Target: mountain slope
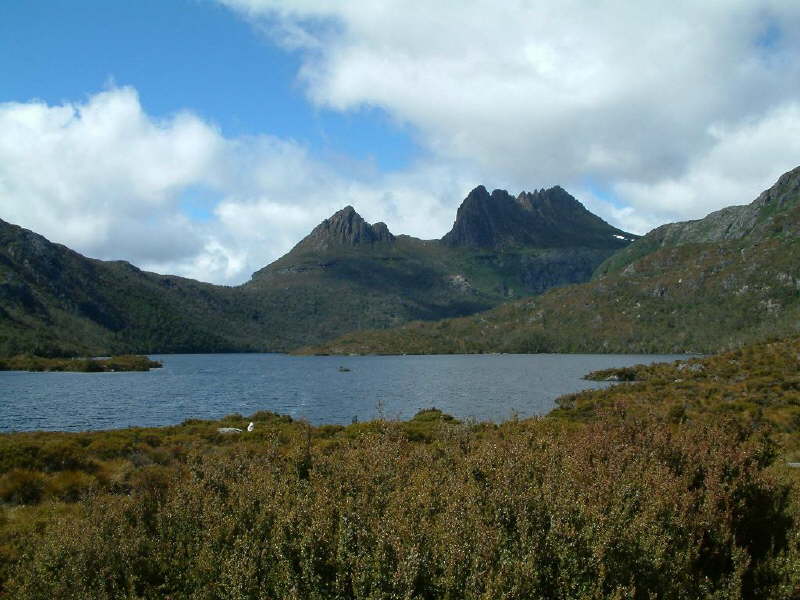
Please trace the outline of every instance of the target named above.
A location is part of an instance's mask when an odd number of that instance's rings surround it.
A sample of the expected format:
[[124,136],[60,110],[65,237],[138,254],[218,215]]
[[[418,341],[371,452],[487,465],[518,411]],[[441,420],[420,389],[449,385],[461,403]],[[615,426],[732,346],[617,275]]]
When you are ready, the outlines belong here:
[[[517,236],[512,242],[506,235],[504,244],[476,245],[454,243],[446,236],[441,240],[421,240],[408,236],[394,236],[383,223],[369,225],[349,206],[324,221],[286,255],[256,273],[241,290],[265,308],[283,306],[278,312],[286,316],[285,330],[296,333],[286,342],[289,347],[302,345],[309,336],[303,327],[313,327],[317,339],[329,339],[347,331],[368,328],[385,328],[417,319],[430,320],[471,314],[495,306],[508,299],[542,292],[554,286],[588,280],[601,262],[636,236],[618,231],[590,213],[576,200],[563,191],[559,194],[560,210],[546,222],[535,216],[528,218],[521,230],[519,213],[507,210],[509,205],[527,213],[509,194],[496,190],[491,196],[480,186],[463,201],[453,229],[466,231],[483,227],[487,221],[498,230],[514,230]],[[592,217],[605,228],[603,243],[584,244],[585,228],[572,221],[557,241],[535,233],[552,226],[559,216],[568,221],[571,212],[579,211]],[[482,204],[482,219],[469,217],[470,208],[477,194]],[[303,312],[298,312],[297,299],[307,304]]]
[[800,200],[800,166],[782,175],[776,183],[748,205],[727,207],[712,213],[702,219],[663,225],[650,232],[641,240],[609,258],[598,270],[596,276],[603,276],[623,269],[633,262],[661,248],[674,247],[690,244],[713,244],[738,240],[771,238],[778,234],[789,235],[797,233],[798,222],[793,211]]
[[[542,215],[525,218],[530,230],[553,228],[552,219],[563,218],[570,228],[556,241],[520,231],[515,243],[490,248],[420,240],[407,236],[394,236],[383,223],[368,224],[349,206],[322,222],[286,255],[254,274],[250,282],[238,287],[215,286],[177,277],[143,272],[128,263],[92,260],[22,228],[0,221],[0,354],[27,352],[43,354],[101,354],[120,352],[280,351],[332,338],[355,329],[391,327],[416,319],[439,319],[470,314],[496,306],[507,299],[540,292],[554,286],[587,280],[599,264],[634,236],[611,228],[559,188],[558,211],[549,210],[544,199],[539,211],[535,194],[525,211]],[[505,223],[502,214],[506,194],[494,193],[501,201],[483,206],[498,228],[518,227],[518,214]],[[587,244],[589,234],[577,223],[588,215],[595,219],[590,224],[602,232],[604,243]],[[472,219],[465,227],[481,226]],[[581,213],[570,221],[571,212]]]
[[61,245],[51,243],[38,234],[0,221],[0,309],[3,317],[0,321],[0,352],[11,354],[23,351],[44,354],[86,353],[95,354],[128,351],[190,351],[200,346],[217,351],[236,349],[242,344],[227,337],[215,326],[221,318],[233,317],[230,289],[181,278],[146,273],[123,261],[107,262],[89,259]]
[[799,330],[800,316],[800,167],[782,176],[777,183],[748,206],[727,208],[700,220],[660,227],[604,262],[591,283],[555,289],[538,297],[517,301],[471,317],[435,323],[413,323],[391,331],[353,333],[323,346],[305,350],[311,352],[410,353],[491,352],[708,352],[775,335],[786,335]]

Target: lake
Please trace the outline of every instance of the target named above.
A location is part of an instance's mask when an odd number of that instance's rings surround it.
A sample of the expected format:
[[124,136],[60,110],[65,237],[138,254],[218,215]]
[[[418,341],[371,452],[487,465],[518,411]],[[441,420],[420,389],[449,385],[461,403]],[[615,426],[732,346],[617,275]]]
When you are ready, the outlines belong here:
[[408,419],[421,409],[434,406],[461,419],[503,421],[515,415],[522,417],[544,414],[554,408],[554,401],[559,395],[610,385],[580,379],[588,371],[620,366],[677,360],[681,355],[561,355],[557,354],[321,357],[298,357],[279,354],[217,354],[213,355],[153,355],[165,368],[142,373],[46,373],[0,372],[0,431],[45,430],[75,431],[178,424],[189,418],[218,419],[230,413],[250,414],[263,409],[307,420],[314,424],[345,424],[377,418]]

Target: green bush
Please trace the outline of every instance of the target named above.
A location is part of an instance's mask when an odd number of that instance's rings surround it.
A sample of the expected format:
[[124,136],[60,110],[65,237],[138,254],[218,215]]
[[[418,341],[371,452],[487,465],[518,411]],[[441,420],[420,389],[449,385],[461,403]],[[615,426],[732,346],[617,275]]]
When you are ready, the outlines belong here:
[[149,465],[131,473],[128,481],[133,494],[154,498],[160,498],[165,494],[174,476],[174,471],[161,465]]
[[47,486],[46,477],[42,474],[38,472],[21,469],[13,469],[0,477],[0,498],[5,502],[12,504],[37,504],[43,497]]
[[56,439],[42,446],[40,457],[43,470],[48,471],[86,470],[90,471],[94,469],[95,465],[89,458],[86,451],[78,442],[71,440]]
[[95,477],[89,474],[79,471],[63,471],[53,475],[47,482],[46,489],[47,495],[65,502],[75,502],[79,500],[87,494],[97,489],[97,481]]
[[132,451],[133,445],[130,439],[122,436],[106,435],[92,440],[86,448],[86,452],[93,456],[104,459],[111,459],[126,456]]

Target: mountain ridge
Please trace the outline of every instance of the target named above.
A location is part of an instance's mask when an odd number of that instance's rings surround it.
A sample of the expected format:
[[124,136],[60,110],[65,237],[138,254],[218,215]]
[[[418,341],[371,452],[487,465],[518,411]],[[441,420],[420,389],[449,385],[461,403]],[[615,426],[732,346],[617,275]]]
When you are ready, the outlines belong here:
[[538,247],[517,244],[494,248],[450,247],[440,241],[393,235],[384,223],[368,224],[350,205],[324,220],[285,255],[254,273],[250,281],[236,287],[217,286],[179,277],[145,272],[124,261],[101,261],[89,258],[22,228],[0,221],[0,354],[31,352],[43,354],[103,354],[128,352],[281,351],[333,338],[350,330],[392,326],[416,319],[432,320],[475,313],[512,298],[540,292],[551,287],[588,279],[593,271],[615,249],[574,246]]
[[663,247],[672,247],[689,244],[705,244],[740,240],[751,235],[765,234],[772,221],[770,217],[776,212],[784,211],[796,206],[800,197],[800,166],[781,175],[771,187],[765,190],[749,204],[730,206],[713,212],[701,219],[664,224],[649,232],[642,243],[634,244],[605,261],[598,270],[596,276],[601,276],[623,269],[636,259]]
[[799,331],[800,322],[800,168],[789,171],[748,205],[723,209],[698,220],[661,226],[604,261],[590,282],[554,289],[535,297],[518,300],[475,315],[436,323],[410,323],[393,330],[356,332],[322,345],[304,349],[300,353],[454,353],[504,352],[645,352],[649,353],[710,352]]

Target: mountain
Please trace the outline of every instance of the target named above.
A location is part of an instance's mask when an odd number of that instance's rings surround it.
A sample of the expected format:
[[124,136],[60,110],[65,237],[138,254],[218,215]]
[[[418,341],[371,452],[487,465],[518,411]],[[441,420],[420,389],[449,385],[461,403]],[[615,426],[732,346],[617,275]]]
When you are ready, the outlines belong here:
[[579,247],[617,250],[625,247],[639,237],[614,228],[587,210],[582,204],[559,186],[531,193],[523,192],[515,198],[503,190],[494,190],[491,195],[483,186],[478,186],[467,197],[458,210],[456,221],[451,231],[442,238],[443,244],[454,247],[491,248],[496,249],[520,247]]
[[23,228],[0,221],[0,354],[31,352],[48,355],[144,352],[280,351],[330,339],[356,329],[384,328],[415,320],[431,320],[466,315],[491,308],[507,300],[540,292],[555,286],[588,280],[599,264],[637,237],[617,230],[590,213],[560,187],[519,196],[518,200],[499,190],[489,195],[482,187],[472,191],[459,210],[453,231],[469,232],[484,227],[471,208],[477,202],[496,235],[490,245],[459,240],[451,233],[441,240],[420,240],[409,236],[392,234],[384,223],[369,224],[349,205],[322,222],[287,254],[254,274],[249,282],[237,287],[216,286],[178,277],[145,272],[125,262],[92,260]]
[[293,249],[298,252],[307,251],[326,251],[330,249],[345,246],[363,246],[384,243],[390,244],[395,241],[395,236],[390,233],[386,224],[381,222],[370,226],[351,206],[347,206],[321,223]]
[[800,199],[800,166],[782,175],[772,187],[762,193],[749,205],[727,207],[712,213],[702,219],[663,225],[655,229],[637,243],[621,251],[604,263],[598,271],[597,276],[603,276],[623,269],[637,260],[662,248],[676,247],[691,244],[723,244],[727,242],[770,239],[778,234],[786,240],[797,234],[800,226],[795,209]]
[[412,323],[387,331],[358,332],[303,351],[331,353],[577,352],[709,352],[775,336],[784,336],[799,331],[800,322],[800,167],[781,176],[777,182],[749,205],[729,207],[698,220],[661,226],[607,259],[595,272],[592,282],[562,287],[533,298],[522,299],[473,316],[434,323]]
[[189,352],[201,347],[216,352],[243,348],[242,340],[229,337],[218,324],[233,322],[240,317],[232,289],[198,282],[187,279],[144,272],[124,261],[102,261],[90,259],[23,228],[0,221],[0,353],[32,352],[43,355],[119,353],[131,350],[146,352]]

